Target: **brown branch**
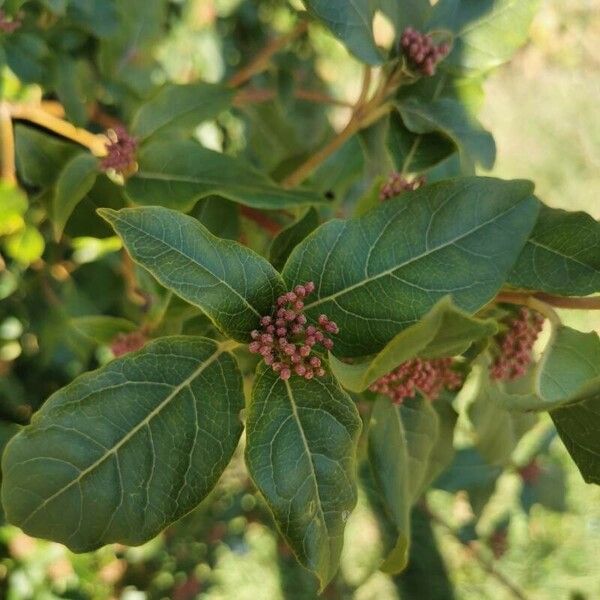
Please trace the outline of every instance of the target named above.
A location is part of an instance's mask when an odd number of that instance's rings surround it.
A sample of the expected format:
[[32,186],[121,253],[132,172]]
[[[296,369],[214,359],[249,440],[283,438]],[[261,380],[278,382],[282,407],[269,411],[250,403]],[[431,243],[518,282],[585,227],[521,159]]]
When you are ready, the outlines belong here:
[[261,72],[267,68],[273,55],[274,55],[307,30],[308,24],[306,20],[301,20],[288,34],[281,36],[270,41],[249,64],[233,75],[228,82],[229,86],[235,88],[240,86],[247,82],[255,75]]
[[514,597],[520,600],[528,600],[527,596],[516,584],[500,571],[496,567],[492,561],[484,556],[479,549],[476,543],[462,540],[453,527],[439,516],[431,511],[426,505],[423,508],[431,520],[442,527],[452,535],[456,541],[469,550],[471,554],[484,570],[492,576],[512,593]]
[[[250,104],[256,104],[271,101],[277,97],[277,93],[275,90],[263,89],[243,89],[238,92],[235,97],[233,103],[235,106],[240,107]],[[296,89],[293,93],[295,98],[309,102],[339,106],[349,108],[355,107],[351,102],[334,98],[316,90]]]
[[241,214],[248,219],[253,221],[266,231],[273,235],[277,235],[281,231],[282,227],[280,224],[272,220],[261,211],[245,206],[241,206],[240,209]]
[[17,183],[16,174],[15,157],[14,134],[10,110],[10,106],[5,102],[0,102],[0,179],[3,181],[13,185]]
[[14,104],[10,106],[10,112],[13,118],[31,122],[86,147],[96,156],[101,157],[106,155],[106,145],[108,140],[104,135],[98,134],[94,134],[84,129],[78,128],[70,123],[47,112],[40,107],[35,105],[25,104]]
[[600,310],[600,296],[578,297],[566,297],[548,294],[541,292],[526,293],[518,292],[501,292],[495,297],[495,302],[501,302],[515,304],[528,305],[532,297],[546,304],[556,308],[572,309],[577,310]]

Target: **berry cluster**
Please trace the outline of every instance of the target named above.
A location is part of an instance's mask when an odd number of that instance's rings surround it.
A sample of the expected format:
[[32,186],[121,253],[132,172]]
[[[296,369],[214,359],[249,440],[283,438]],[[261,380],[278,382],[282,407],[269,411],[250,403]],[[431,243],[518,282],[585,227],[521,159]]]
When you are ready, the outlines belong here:
[[496,380],[512,380],[524,375],[532,361],[532,349],[542,329],[544,321],[543,316],[525,307],[521,307],[515,317],[511,317],[506,323],[508,329],[496,340],[498,344],[498,355],[489,369],[491,377]]
[[22,23],[21,18],[17,17],[11,19],[4,11],[0,9],[0,30],[1,32],[10,34],[21,27]]
[[282,294],[278,299],[275,314],[271,316],[264,316],[260,321],[261,328],[251,332],[252,341],[249,345],[250,352],[261,355],[265,363],[284,380],[288,380],[293,373],[308,380],[316,376],[321,377],[325,375],[321,359],[313,353],[313,348],[318,344],[330,351],[333,347],[333,341],[326,335],[339,333],[338,326],[325,315],[320,315],[317,326],[307,325],[307,319],[303,312],[305,298],[316,290],[313,281],[303,284],[296,286],[293,291]]
[[425,76],[431,76],[435,74],[437,64],[449,53],[450,46],[446,43],[435,45],[430,35],[424,34],[408,26],[402,34],[400,42],[402,50],[408,61],[411,68]]
[[137,170],[136,153],[138,144],[136,139],[127,132],[123,126],[118,126],[107,131],[107,136],[110,141],[106,144],[107,154],[101,161],[101,167],[103,171],[113,170],[118,173],[125,176],[132,174]]
[[382,201],[390,199],[397,196],[406,191],[410,191],[415,190],[421,187],[425,184],[425,178],[422,176],[414,179],[410,181],[397,172],[394,172],[389,175],[388,181],[383,184],[379,193],[379,197]]
[[453,362],[452,358],[433,359],[427,360],[416,358],[403,363],[393,371],[377,380],[369,389],[373,392],[389,396],[395,404],[400,404],[407,398],[413,398],[418,391],[430,400],[436,400],[444,388],[451,390],[459,389],[463,382],[463,376],[452,368]]
[[140,331],[135,331],[130,333],[119,333],[113,340],[110,347],[112,352],[115,357],[119,357],[134,351],[138,350],[143,347],[147,340],[144,334]]

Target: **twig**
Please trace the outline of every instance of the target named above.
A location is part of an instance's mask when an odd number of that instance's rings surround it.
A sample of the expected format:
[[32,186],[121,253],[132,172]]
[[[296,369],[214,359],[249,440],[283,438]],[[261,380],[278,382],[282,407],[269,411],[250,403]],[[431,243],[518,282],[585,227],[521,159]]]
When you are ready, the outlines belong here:
[[70,123],[47,112],[38,106],[26,104],[14,104],[10,106],[10,113],[14,119],[18,119],[31,122],[86,147],[96,156],[101,157],[106,155],[106,145],[108,140],[104,135],[98,134],[94,134],[84,129],[78,128]]
[[250,63],[232,76],[228,83],[230,87],[239,87],[248,81],[255,75],[261,72],[267,68],[273,55],[277,53],[292,41],[301,35],[307,30],[308,24],[306,20],[301,20],[289,33],[274,39],[268,43]]
[[[267,102],[277,97],[277,91],[268,89],[242,89],[235,97],[233,102],[235,106],[240,107],[251,104]],[[348,101],[331,97],[324,93],[315,90],[301,89],[296,89],[293,93],[295,98],[309,102],[321,104],[327,104],[349,108],[353,108],[354,104]]]
[[530,294],[519,292],[501,292],[496,296],[495,301],[516,304],[529,305],[532,299],[539,301],[556,308],[560,308],[580,310],[600,310],[600,296],[580,297],[566,297],[553,295],[540,292],[534,292]]
[[15,150],[14,141],[14,134],[10,110],[10,106],[5,102],[0,102],[0,179],[10,184],[16,184]]
[[282,227],[280,224],[272,220],[262,212],[245,206],[241,206],[240,211],[243,216],[253,221],[266,231],[273,235],[277,235],[281,231]]
[[498,570],[492,561],[484,556],[474,542],[469,542],[462,540],[453,527],[439,516],[431,511],[428,506],[423,506],[426,513],[433,522],[439,525],[449,532],[460,544],[468,549],[472,555],[482,567],[486,571],[509,590],[514,596],[520,600],[528,600],[528,598],[518,586],[504,574]]
[[363,73],[363,77],[360,95],[355,105],[357,109],[363,106],[367,100],[368,94],[370,88],[372,72],[371,67],[367,65],[365,65]]

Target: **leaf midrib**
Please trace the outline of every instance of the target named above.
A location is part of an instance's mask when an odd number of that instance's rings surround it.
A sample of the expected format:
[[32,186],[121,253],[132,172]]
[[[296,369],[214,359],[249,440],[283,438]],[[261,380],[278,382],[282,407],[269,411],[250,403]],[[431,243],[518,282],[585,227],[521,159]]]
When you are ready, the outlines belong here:
[[[92,472],[113,455],[117,455],[118,451],[144,427],[146,427],[183,389],[187,387],[225,351],[219,346],[214,353],[196,369],[183,381],[172,389],[166,398],[162,401],[143,419],[128,432],[115,444],[93,463],[88,467],[79,473],[79,475],[46,499],[33,510],[20,524],[22,528],[41,510],[48,504],[68,490],[74,485],[79,483],[82,479]],[[131,381],[127,383],[136,383]]]
[[333,300],[345,294],[379,279],[392,274],[396,271],[406,267],[415,262],[442,250],[468,237],[483,228],[508,214],[517,208],[526,198],[519,202],[515,204],[508,209],[494,216],[494,218],[479,224],[474,228],[463,234],[452,239],[433,249],[429,250],[417,255],[402,263],[371,277],[365,278],[358,282],[344,289],[327,296],[322,297],[315,301],[305,305],[305,311],[326,302]]
[[581,261],[569,254],[565,254],[556,249],[539,242],[535,238],[531,237],[527,243],[540,248],[546,251],[559,257],[567,260],[576,263],[581,266],[592,271],[597,274],[600,274],[600,270],[592,265]]

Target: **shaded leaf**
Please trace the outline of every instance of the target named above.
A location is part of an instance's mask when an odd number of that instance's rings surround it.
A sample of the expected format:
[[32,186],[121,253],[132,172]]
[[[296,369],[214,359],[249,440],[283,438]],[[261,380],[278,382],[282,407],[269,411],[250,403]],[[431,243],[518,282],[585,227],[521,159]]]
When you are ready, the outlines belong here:
[[2,499],[8,520],[31,535],[57,541],[78,552],[90,551],[110,542],[137,545],[148,541],[168,525],[195,507],[211,490],[233,454],[242,431],[239,412],[243,407],[242,379],[234,358],[210,339],[172,336],[150,343],[142,350],[119,359],[96,371],[82,375],[50,398],[31,421],[10,443],[4,453]]
[[98,159],[89,153],[85,152],[78,154],[66,163],[57,180],[52,203],[52,212],[54,224],[54,234],[56,239],[60,239],[64,228],[70,216],[77,205],[90,191],[94,185],[99,172]]
[[198,200],[212,194],[216,194],[251,207],[272,210],[325,202],[324,198],[313,192],[302,190],[287,190],[279,187],[264,174],[238,159],[206,149],[193,141],[157,142],[144,147],[139,156],[139,172],[126,182],[126,194],[134,203],[146,205],[151,204],[164,206],[186,212],[192,209]]
[[249,249],[235,242],[217,238],[195,219],[171,210],[159,207],[114,210],[100,208],[99,213],[113,226],[134,260],[146,269],[163,285],[185,300],[198,307],[226,334],[239,341],[246,341],[251,331],[256,328],[261,316],[270,314],[278,296],[283,290],[283,283],[279,275],[267,261]]
[[600,291],[600,223],[584,212],[569,212],[542,205],[538,220],[508,280],[511,285],[524,288],[562,295],[587,295]]
[[225,239],[238,239],[240,232],[239,207],[237,204],[226,199],[216,196],[211,196],[199,201],[189,214],[199,220],[212,234]]
[[405,329],[398,334],[373,358],[365,362],[347,364],[331,355],[331,368],[342,385],[351,391],[360,392],[365,390],[374,382],[408,360],[417,357],[428,359],[456,356],[463,353],[477,340],[494,335],[498,329],[495,321],[475,318],[455,307],[450,297],[445,296],[419,322]]
[[302,565],[318,576],[321,589],[331,580],[337,570],[342,545],[345,522],[356,503],[356,471],[355,456],[361,422],[353,402],[331,377],[306,380],[295,376],[284,382],[269,368],[262,364],[258,368],[246,421],[247,439],[245,455],[249,472],[273,512],[277,525]]
[[79,332],[98,343],[105,344],[110,344],[119,333],[129,333],[137,330],[138,326],[133,322],[123,318],[103,315],[91,315],[89,316],[77,317],[70,319],[70,324]]
[[290,254],[297,245],[319,225],[319,217],[317,211],[311,207],[302,217],[279,233],[273,240],[271,244],[269,260],[277,270],[281,270]]
[[456,306],[471,314],[487,303],[500,288],[533,227],[539,206],[531,194],[531,184],[523,181],[508,182],[490,178],[464,178],[431,185],[389,201],[362,217],[346,220],[332,220],[318,228],[293,251],[282,272],[289,286],[314,280],[316,287],[316,299],[307,301],[305,308],[309,318],[316,319],[323,312],[338,324],[341,333],[335,337],[335,355],[348,357],[374,354],[382,349],[397,333],[418,321],[444,296],[450,294]]
[[232,101],[235,93],[234,89],[222,85],[201,82],[188,85],[167,84],[151,99],[140,107],[133,119],[131,126],[132,133],[140,139],[145,139],[151,136],[161,136],[176,131],[192,135],[194,127],[206,120],[212,119],[228,108]]

